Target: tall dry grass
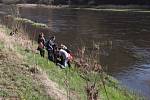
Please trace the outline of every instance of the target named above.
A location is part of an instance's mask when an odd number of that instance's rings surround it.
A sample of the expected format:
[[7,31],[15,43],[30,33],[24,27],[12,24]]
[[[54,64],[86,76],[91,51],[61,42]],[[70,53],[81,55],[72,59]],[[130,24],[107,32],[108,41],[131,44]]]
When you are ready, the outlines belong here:
[[98,62],[100,58],[99,57],[100,47],[99,45],[96,52],[99,52],[95,54],[95,50],[91,51],[91,54],[86,54],[85,51],[86,53],[86,48],[84,45],[78,52],[77,57],[78,55],[78,59],[75,60],[75,67],[77,67],[78,73],[79,73],[81,78],[83,78],[86,82],[85,91],[87,95],[87,100],[97,100],[102,97],[98,97],[100,96],[99,90],[100,92],[100,87],[103,87],[105,91],[107,98],[109,100],[109,99],[106,88],[105,87],[105,78],[104,71],[102,67],[99,63],[100,62]]
[[19,46],[23,48],[26,48],[28,50],[34,51],[36,44],[34,47],[32,43],[32,42],[29,37],[21,33],[16,34],[12,36],[9,35],[9,33],[11,30],[7,32],[7,30],[10,30],[4,26],[1,25],[0,28],[1,26],[0,31],[0,42],[4,44],[4,48],[7,49],[14,51],[16,50],[16,52],[18,48],[17,47]]
[[[9,16],[5,16],[4,19],[4,23],[0,23],[2,24],[4,24],[0,26],[4,28],[1,28],[1,39],[2,37],[1,41],[5,42],[4,45],[5,43],[5,47],[13,50],[14,49],[18,49],[16,48],[18,44],[21,47],[28,49],[26,50],[31,50],[35,52],[36,45],[33,45],[33,41],[29,40],[31,39],[28,35],[26,31],[27,30],[25,26],[24,28],[23,25],[21,21],[15,21],[14,18],[20,18],[20,14],[18,6],[12,5],[11,4],[11,9],[9,9],[11,13],[11,15]],[[9,33],[14,31],[15,30],[17,29],[17,33],[15,32],[16,34],[13,36],[9,36]],[[7,35],[5,34],[3,33],[7,33]]]

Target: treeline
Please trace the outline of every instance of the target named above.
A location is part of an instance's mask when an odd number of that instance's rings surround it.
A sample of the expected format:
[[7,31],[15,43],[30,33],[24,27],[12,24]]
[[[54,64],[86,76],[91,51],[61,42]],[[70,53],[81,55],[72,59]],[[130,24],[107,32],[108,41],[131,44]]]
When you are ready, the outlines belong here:
[[105,5],[105,4],[109,5],[113,4],[111,5],[133,5],[131,4],[135,5],[133,4],[138,5],[150,5],[150,0],[0,0],[0,2],[5,3],[31,3],[46,4],[52,4],[56,5],[60,4],[65,5],[69,4],[74,5]]
[[111,5],[131,5],[129,4],[133,5],[131,4],[140,5],[149,5],[150,4],[150,0],[55,0],[55,2],[53,3],[57,4],[61,3],[59,4],[68,4],[69,3],[73,5],[75,4],[76,5],[105,5],[105,4],[109,5],[113,4]]

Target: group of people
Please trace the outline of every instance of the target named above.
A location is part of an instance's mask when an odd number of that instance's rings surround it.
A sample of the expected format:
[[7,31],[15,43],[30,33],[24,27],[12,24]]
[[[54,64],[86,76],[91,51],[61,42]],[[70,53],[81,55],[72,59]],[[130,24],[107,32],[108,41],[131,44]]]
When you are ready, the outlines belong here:
[[49,60],[54,62],[54,63],[62,68],[71,67],[71,64],[70,63],[72,59],[71,51],[64,45],[62,43],[59,47],[56,43],[55,40],[55,36],[50,37],[47,41],[46,41],[43,33],[40,33],[38,39],[38,46],[37,50],[41,52],[40,53],[41,57],[44,57],[45,55],[45,49],[47,50],[48,54],[48,58]]

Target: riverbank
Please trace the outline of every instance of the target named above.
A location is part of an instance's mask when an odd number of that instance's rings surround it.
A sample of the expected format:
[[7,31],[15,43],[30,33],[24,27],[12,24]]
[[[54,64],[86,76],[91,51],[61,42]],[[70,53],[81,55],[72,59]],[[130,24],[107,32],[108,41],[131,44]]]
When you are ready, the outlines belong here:
[[[62,87],[63,88],[70,93],[72,97],[77,98],[77,100],[82,100],[86,99],[86,95],[84,87],[86,86],[86,83],[74,69],[75,68],[67,69],[63,70],[56,66],[51,62],[50,62],[45,58],[41,58],[39,54],[35,54],[34,50],[35,51],[37,44],[31,42],[31,40],[27,39],[23,40],[19,40],[19,45],[16,39],[18,38],[18,39],[22,38],[22,35],[16,35],[12,37],[9,36],[10,29],[1,26],[1,39],[0,45],[2,54],[6,51],[11,52],[16,54],[14,55],[19,55],[19,57],[21,57],[25,63],[26,64],[23,63],[24,66],[19,66],[16,68],[28,69],[26,70],[30,71],[25,73],[30,73],[32,66],[39,66],[39,67],[42,71],[46,72],[46,76],[48,76],[48,78],[59,85],[58,87]],[[109,82],[108,80],[105,80],[107,84],[104,86],[106,86],[106,90],[108,94],[108,97],[112,100],[134,100],[139,98],[138,96],[133,94],[134,93],[129,92],[125,89],[121,88],[117,83],[116,81]],[[18,90],[21,86],[20,85],[24,85],[22,82],[21,82],[17,89],[15,90],[20,92],[17,92],[23,95],[19,96],[19,98],[25,98],[28,100],[33,100],[32,96],[33,97],[36,97],[36,99],[37,100],[41,98],[45,100],[47,99],[41,96],[39,96],[44,92],[37,92],[41,94],[38,94],[34,93],[34,90],[38,91],[32,87],[30,87],[29,91],[27,91],[25,90],[29,88],[23,88],[23,92]],[[102,86],[100,89],[99,97],[104,100],[107,100],[106,94],[104,89]],[[5,89],[6,87],[2,85],[3,86],[2,90],[4,91],[0,91],[1,96],[3,97],[3,96],[7,98],[9,96],[9,92],[5,91]],[[12,80],[8,80],[8,83],[15,82],[13,83],[18,82],[11,79],[17,77],[11,76],[10,79]],[[29,76],[31,77],[30,81],[34,81],[36,80],[30,76],[33,74],[34,70],[31,75],[29,74],[24,77]],[[18,77],[21,76],[17,70],[15,68],[13,72],[18,72]],[[16,58],[17,59],[20,61],[21,59],[12,56],[12,60]],[[68,84],[66,85],[65,81],[68,81]],[[35,81],[38,83],[36,84],[39,85],[39,81]],[[26,92],[32,93],[27,95]],[[19,72],[23,73],[26,71],[21,71]],[[32,86],[33,83],[29,83]],[[8,88],[10,85],[11,84],[8,84]],[[69,80],[65,78],[67,78],[68,76]],[[12,64],[15,65],[19,65],[17,64]],[[18,81],[20,78],[17,78]],[[28,83],[28,81],[28,80],[25,81]],[[27,86],[24,87],[28,87],[28,85],[27,83]],[[7,68],[7,66],[4,67],[5,68]],[[36,86],[34,87],[38,87],[40,86]],[[49,90],[53,90],[52,88]],[[2,37],[6,37],[4,38],[2,38]],[[9,67],[11,67],[12,66],[8,66]],[[3,72],[3,70],[0,71]],[[12,74],[11,71],[10,74]],[[18,83],[14,84],[16,85]],[[7,41],[9,40],[10,42]],[[24,42],[27,41],[29,42]],[[17,61],[12,61],[15,62]],[[7,72],[6,75],[8,74]]]
[[51,5],[37,4],[15,4],[19,7],[27,8],[25,7],[30,8],[28,7],[33,8],[39,7],[48,8],[56,8],[54,9],[59,8],[57,9],[64,8],[68,8],[70,6],[66,5]]
[[134,11],[145,10],[149,10],[150,8],[148,5],[100,5],[96,6],[84,5],[51,5],[37,4],[17,4],[17,6],[23,8],[21,7],[26,8],[26,7],[29,8],[35,8],[40,7],[45,8],[58,9],[67,8],[72,9],[76,9],[91,10],[97,10],[112,11]]
[[42,100],[40,99],[47,100],[54,100],[52,99],[61,100],[66,100],[67,98],[66,91],[58,86],[58,84],[48,79],[48,76],[45,71],[41,69],[38,65],[32,64],[29,63],[25,55],[28,51],[29,50],[33,50],[33,46],[31,41],[25,36],[22,34],[15,35],[14,37],[9,36],[9,34],[11,31],[11,30],[1,25],[0,26],[0,73],[0,98],[2,99],[6,99],[25,100]]

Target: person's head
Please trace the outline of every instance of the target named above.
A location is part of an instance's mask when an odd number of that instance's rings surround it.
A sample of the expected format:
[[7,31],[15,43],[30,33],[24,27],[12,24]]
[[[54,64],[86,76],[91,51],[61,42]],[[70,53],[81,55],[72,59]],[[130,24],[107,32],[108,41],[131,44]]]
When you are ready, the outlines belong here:
[[59,47],[58,47],[56,48],[56,52],[58,52],[62,49]]
[[53,41],[55,41],[55,36],[52,36],[51,39]]
[[40,37],[44,37],[44,33],[40,33],[39,36]]
[[67,49],[67,47],[63,44],[62,44],[59,46],[63,49]]

